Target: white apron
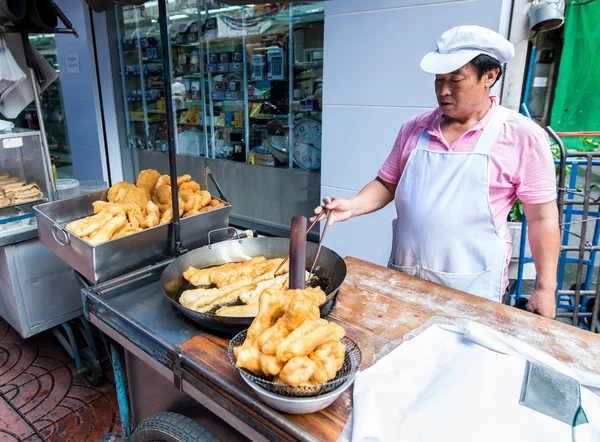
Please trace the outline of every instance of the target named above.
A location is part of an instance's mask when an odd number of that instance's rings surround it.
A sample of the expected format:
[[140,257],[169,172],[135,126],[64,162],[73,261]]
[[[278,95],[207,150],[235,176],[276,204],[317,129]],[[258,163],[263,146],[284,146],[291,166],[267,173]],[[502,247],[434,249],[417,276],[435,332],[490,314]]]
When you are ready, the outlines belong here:
[[436,152],[428,150],[429,136],[427,130],[423,130],[416,148],[411,153],[397,188],[395,199],[397,218],[393,223],[393,244],[389,267],[436,283],[499,302],[503,294],[503,280],[506,263],[507,246],[505,238],[507,223],[497,229],[495,225],[489,195],[489,152],[509,112],[506,108],[498,106],[491,117],[472,152]]

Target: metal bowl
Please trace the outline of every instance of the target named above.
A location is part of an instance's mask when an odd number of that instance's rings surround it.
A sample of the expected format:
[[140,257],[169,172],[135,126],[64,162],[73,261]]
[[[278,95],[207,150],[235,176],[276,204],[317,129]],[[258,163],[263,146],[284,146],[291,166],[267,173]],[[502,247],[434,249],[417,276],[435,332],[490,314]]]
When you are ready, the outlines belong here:
[[230,342],[228,348],[228,354],[230,361],[238,370],[244,380],[264,402],[276,409],[287,413],[298,414],[304,414],[319,411],[325,408],[335,401],[339,395],[352,384],[362,361],[362,354],[357,344],[347,336],[341,340],[346,346],[346,352],[343,366],[332,380],[326,383],[314,386],[296,387],[276,383],[258,376],[243,368],[237,367],[233,349],[243,343],[246,337],[247,329],[234,337]]
[[291,414],[308,414],[320,411],[328,407],[347,389],[351,386],[354,381],[354,376],[350,377],[338,388],[326,394],[315,397],[294,397],[294,398],[277,395],[266,390],[257,385],[244,374],[242,372],[242,377],[247,384],[251,387],[259,399],[274,409],[283,412]]
[[[183,277],[183,273],[191,266],[201,269],[233,262],[239,262],[248,260],[254,257],[263,256],[269,259],[286,257],[289,252],[290,240],[286,238],[275,238],[261,237],[225,241],[203,247],[189,252],[172,262],[163,272],[161,276],[161,285],[163,292],[180,312],[195,323],[212,331],[230,336],[249,327],[253,321],[254,317],[233,317],[219,316],[209,313],[200,313],[182,306],[179,302],[180,295],[187,287],[188,283]],[[326,296],[326,300],[321,309],[322,316],[328,314],[333,307],[337,293],[346,276],[346,265],[342,258],[330,249],[322,247],[315,270],[315,274],[319,280],[327,281],[327,285],[324,289]],[[317,244],[307,242],[307,266],[311,265],[317,250]]]

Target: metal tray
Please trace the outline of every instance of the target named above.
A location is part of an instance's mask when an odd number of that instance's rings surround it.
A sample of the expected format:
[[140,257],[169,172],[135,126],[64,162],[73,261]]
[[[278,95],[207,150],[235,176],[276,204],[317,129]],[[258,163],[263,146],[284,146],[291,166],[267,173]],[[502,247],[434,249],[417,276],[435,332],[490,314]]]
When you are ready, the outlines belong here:
[[[172,257],[170,233],[172,224],[164,224],[130,235],[96,245],[91,245],[76,236],[69,233],[64,227],[67,223],[93,214],[93,202],[99,200],[106,201],[108,190],[64,200],[57,201],[35,206],[40,241],[56,255],[76,270],[93,284],[97,284]],[[193,249],[207,245],[209,231],[228,227],[229,223],[230,205],[218,209],[181,219],[181,240],[186,248]]]

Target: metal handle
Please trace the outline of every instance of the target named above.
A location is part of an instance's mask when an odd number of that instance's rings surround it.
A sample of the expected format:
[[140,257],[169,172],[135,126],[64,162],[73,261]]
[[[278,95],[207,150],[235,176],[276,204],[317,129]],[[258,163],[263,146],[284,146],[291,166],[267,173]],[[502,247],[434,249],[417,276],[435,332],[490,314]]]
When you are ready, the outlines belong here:
[[[70,233],[63,228],[57,225],[53,225],[52,228],[52,233],[54,238],[57,243],[63,247],[68,246],[71,242],[71,240]],[[60,238],[60,240],[58,232],[61,232],[62,236],[65,239]]]
[[224,228],[212,230],[208,232],[208,246],[210,247],[212,244],[211,240],[211,236],[213,233],[225,231],[233,231],[233,232],[235,236],[238,241],[241,241],[241,238],[239,234],[235,228],[231,227],[226,227],[228,228]]
[[205,189],[203,190],[208,190],[207,187],[206,177],[208,176],[211,180],[216,189],[219,194],[220,198],[226,203],[229,203],[216,180],[209,167],[205,167]]

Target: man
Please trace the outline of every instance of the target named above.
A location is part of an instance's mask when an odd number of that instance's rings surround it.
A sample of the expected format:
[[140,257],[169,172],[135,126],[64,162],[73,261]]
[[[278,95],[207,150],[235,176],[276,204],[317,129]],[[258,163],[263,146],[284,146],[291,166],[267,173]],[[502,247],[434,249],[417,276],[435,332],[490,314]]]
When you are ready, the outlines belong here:
[[438,40],[437,50],[426,55],[421,62],[421,69],[435,75],[435,89],[439,108],[415,116],[403,124],[392,151],[375,179],[350,200],[325,198],[325,209],[330,211],[329,224],[379,210],[395,199],[397,218],[393,223],[394,235],[390,267],[409,274],[500,302],[508,285],[507,269],[511,254],[510,233],[506,222],[508,214],[517,197],[521,198],[529,226],[529,239],[538,279],[537,286],[528,303],[528,310],[550,318],[555,316],[555,295],[559,242],[558,212],[556,202],[555,171],[548,138],[544,131],[532,121],[499,105],[498,98],[489,96],[489,90],[501,76],[503,64],[514,56],[514,46],[500,35],[488,29],[475,26],[460,26],[444,33]]

